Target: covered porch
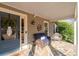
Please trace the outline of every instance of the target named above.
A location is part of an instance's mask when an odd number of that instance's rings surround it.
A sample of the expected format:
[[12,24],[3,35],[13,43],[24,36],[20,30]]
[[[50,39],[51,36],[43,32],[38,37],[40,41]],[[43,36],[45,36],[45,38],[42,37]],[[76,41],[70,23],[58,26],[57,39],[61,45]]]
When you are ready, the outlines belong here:
[[[1,11],[2,12],[7,13],[15,16],[16,17],[12,18],[13,17],[9,15],[10,17],[10,19],[14,19],[16,20],[13,22],[17,23],[11,28],[13,29],[15,25],[16,29],[15,27],[16,31],[15,29],[16,36],[15,34],[16,37],[15,42],[13,41],[10,42],[12,43],[8,43],[9,41],[7,43],[0,41],[1,42],[0,44],[8,44],[6,45],[10,47],[8,48],[15,47],[17,48],[17,50],[15,48],[11,48],[15,50],[16,51],[11,52],[8,54],[6,55],[17,56],[29,56],[33,54],[29,52],[33,51],[31,52],[33,52],[34,49],[35,51],[33,44],[35,43],[33,43],[35,39],[34,38],[34,34],[37,33],[45,33],[45,35],[49,36],[51,40],[50,46],[49,44],[47,48],[46,46],[46,50],[45,48],[44,51],[41,51],[45,54],[41,56],[44,56],[47,52],[45,51],[50,51],[52,54],[52,56],[73,56],[77,55],[77,38],[76,36],[77,32],[76,34],[77,30],[76,32],[77,28],[76,30],[77,24],[77,12],[78,14],[77,7],[77,3],[75,2],[48,2],[50,3],[44,2],[38,2],[40,3],[36,2],[37,3],[33,2],[35,3],[31,2],[9,2],[5,3],[0,3],[0,21],[1,21],[3,22],[1,22],[0,23],[0,29],[1,27],[0,32],[0,40],[2,40],[1,36],[2,37],[4,38],[4,42],[8,36],[7,36],[2,33],[1,32],[4,25],[3,26],[1,25],[5,22],[3,21],[2,20],[1,16],[2,17]],[[71,20],[73,23],[74,35],[73,40],[74,40],[73,44],[65,41],[62,40],[64,39],[58,40],[59,39],[55,40],[53,39],[56,39],[52,36],[56,33],[58,33],[57,31],[56,22],[63,20],[67,20],[67,19]],[[3,49],[1,50],[2,45],[0,45],[0,50],[2,51]],[[8,29],[4,30],[4,31],[6,35],[6,30]],[[12,37],[9,39],[12,39],[13,35]],[[4,49],[5,50],[6,52],[6,49]],[[17,40],[18,39],[20,40]],[[11,44],[11,47],[10,45]],[[5,45],[4,46],[5,48]],[[16,46],[17,44],[17,47]]]

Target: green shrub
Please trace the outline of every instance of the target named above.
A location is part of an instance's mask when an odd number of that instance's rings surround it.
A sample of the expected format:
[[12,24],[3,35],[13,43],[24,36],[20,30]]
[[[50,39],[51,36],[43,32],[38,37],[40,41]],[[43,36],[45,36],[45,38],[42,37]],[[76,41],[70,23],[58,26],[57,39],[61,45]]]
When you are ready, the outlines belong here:
[[56,25],[57,23],[57,28],[59,33],[63,36],[63,40],[68,41],[66,42],[74,43],[74,31],[73,24],[72,23],[64,22],[57,22]]

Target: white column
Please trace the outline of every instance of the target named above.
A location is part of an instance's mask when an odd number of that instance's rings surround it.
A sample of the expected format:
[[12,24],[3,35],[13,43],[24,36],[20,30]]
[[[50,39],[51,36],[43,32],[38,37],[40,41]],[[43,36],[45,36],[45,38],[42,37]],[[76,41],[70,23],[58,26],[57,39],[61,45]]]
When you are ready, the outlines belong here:
[[75,9],[74,13],[75,11],[74,17],[75,21],[74,19],[74,45],[77,45],[77,40],[76,36],[78,35],[76,35],[77,33],[76,29],[77,31],[77,5],[76,4]]
[[77,27],[77,22],[75,20],[74,22],[74,45],[77,45],[77,28],[76,25]]

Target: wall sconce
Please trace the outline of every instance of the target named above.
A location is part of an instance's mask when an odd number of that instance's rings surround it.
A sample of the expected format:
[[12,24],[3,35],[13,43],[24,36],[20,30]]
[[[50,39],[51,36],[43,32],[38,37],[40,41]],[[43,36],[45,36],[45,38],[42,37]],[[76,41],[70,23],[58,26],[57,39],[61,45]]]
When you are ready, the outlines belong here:
[[33,19],[31,22],[32,25],[35,25],[35,21]]

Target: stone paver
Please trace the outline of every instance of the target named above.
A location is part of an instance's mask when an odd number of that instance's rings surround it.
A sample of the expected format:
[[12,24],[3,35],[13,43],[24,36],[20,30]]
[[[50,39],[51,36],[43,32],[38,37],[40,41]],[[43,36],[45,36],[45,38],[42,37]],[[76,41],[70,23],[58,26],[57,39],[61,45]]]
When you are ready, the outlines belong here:
[[63,41],[52,41],[52,44],[51,42],[52,47],[64,54],[64,55],[69,56],[75,56],[76,54],[76,46],[73,45],[73,44]]

